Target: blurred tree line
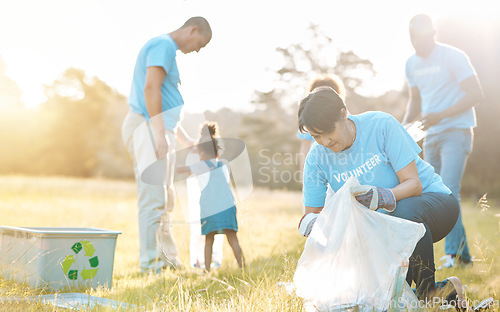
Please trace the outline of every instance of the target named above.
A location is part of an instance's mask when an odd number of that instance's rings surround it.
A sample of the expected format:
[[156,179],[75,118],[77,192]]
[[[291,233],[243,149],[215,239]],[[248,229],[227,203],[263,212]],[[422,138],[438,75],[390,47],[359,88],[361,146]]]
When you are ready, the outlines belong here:
[[341,51],[334,48],[333,40],[321,31],[317,25],[311,25],[308,30],[309,41],[294,43],[285,48],[279,47],[277,51],[283,61],[281,67],[272,73],[276,82],[275,87],[268,91],[255,91],[252,103],[255,109],[253,113],[247,114],[242,118],[241,137],[247,145],[252,163],[253,178],[256,185],[264,185],[273,188],[287,188],[301,190],[301,180],[299,168],[299,150],[300,142],[297,136],[297,116],[298,102],[307,94],[309,82],[319,75],[330,74],[337,75],[344,83],[347,91],[346,104],[350,113],[355,114],[371,110],[380,110],[393,114],[397,119],[402,119],[407,99],[406,90],[391,91],[378,97],[367,97],[362,95],[362,90],[376,74],[371,61],[362,58],[352,51]]
[[[117,178],[131,178],[133,174],[131,161],[121,140],[121,124],[128,110],[126,97],[118,93],[98,78],[86,76],[82,70],[70,68],[60,78],[45,88],[47,101],[35,108],[26,109],[20,101],[20,92],[16,84],[5,75],[5,64],[0,60],[0,137],[2,144],[0,150],[0,174],[67,175],[87,177],[98,176]],[[256,90],[250,100],[251,112],[244,113],[225,108],[215,112],[205,111],[205,119],[219,122],[222,137],[240,137],[246,144],[251,163],[254,185],[264,187],[300,190],[301,184],[299,170],[299,140],[297,136],[297,113],[298,102],[306,93],[309,82],[319,74],[335,74],[344,81],[347,91],[346,103],[350,112],[355,114],[370,110],[386,111],[402,121],[407,101],[406,84],[402,81],[401,90],[394,90],[377,97],[363,95],[363,89],[367,87],[376,73],[371,62],[358,56],[355,52],[336,50],[334,42],[315,25],[311,25],[308,30],[310,40],[275,49],[283,61],[278,67],[268,72],[276,83],[267,90]],[[478,125],[474,150],[470,157],[463,184],[463,194],[468,195],[500,195],[500,179],[498,175],[500,146],[494,143],[500,133],[499,110],[500,91],[495,85],[500,69],[500,42],[491,39],[500,36],[500,27],[495,28],[493,33],[486,36],[479,36],[471,31],[459,31],[466,26],[444,21],[438,28],[439,40],[457,46],[468,53],[483,85],[487,98],[477,109]]]
[[17,85],[5,75],[5,70],[0,69],[0,81],[8,81],[11,88],[0,90],[2,100],[9,96],[10,101],[1,101],[0,139],[2,142],[0,154],[0,174],[62,175],[88,177],[97,176],[124,177],[130,175],[130,166],[128,156],[121,140],[121,124],[127,111],[126,98],[115,91],[100,79],[87,77],[82,70],[71,68],[65,71],[61,78],[44,88],[48,100],[35,108],[26,109],[21,103]]

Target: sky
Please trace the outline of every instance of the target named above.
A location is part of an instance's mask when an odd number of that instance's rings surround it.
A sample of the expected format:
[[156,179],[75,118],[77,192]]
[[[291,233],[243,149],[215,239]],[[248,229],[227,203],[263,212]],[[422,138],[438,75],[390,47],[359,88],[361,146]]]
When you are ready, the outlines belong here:
[[246,2],[235,0],[89,0],[85,1],[67,0],[5,0],[0,3],[0,56],[6,64],[6,74],[17,83],[22,92],[22,99],[27,107],[34,107],[45,100],[43,85],[49,85],[69,67],[82,68],[88,76],[96,76],[124,95],[128,97],[136,56],[142,45],[152,37],[175,30],[191,16],[203,16],[210,22],[213,32],[213,39],[200,53],[176,54],[182,83],[181,89],[187,112],[201,112],[226,107],[236,110],[250,110],[249,101],[254,90],[268,90],[274,81],[269,71],[281,62],[275,47],[284,47],[304,40],[307,27],[313,22],[332,39],[336,49],[353,51],[360,56],[371,60],[377,73],[376,77],[367,83],[367,93],[377,95],[393,89],[400,89],[404,84],[404,63],[413,51],[408,35],[408,22],[414,14],[427,13],[436,21],[445,16],[465,17],[483,23],[494,20],[497,10],[494,0],[422,0],[416,1],[394,0],[353,0],[347,1],[325,0],[255,0]]

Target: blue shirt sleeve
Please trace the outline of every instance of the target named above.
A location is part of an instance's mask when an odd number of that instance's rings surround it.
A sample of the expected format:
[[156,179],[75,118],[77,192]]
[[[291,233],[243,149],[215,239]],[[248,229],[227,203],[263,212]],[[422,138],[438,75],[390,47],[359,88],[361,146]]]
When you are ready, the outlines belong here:
[[446,66],[450,72],[454,76],[456,80],[460,82],[471,76],[476,74],[474,69],[470,62],[470,61],[466,54],[459,50],[452,50],[448,55],[446,59]]
[[405,167],[418,157],[418,155],[421,151],[420,147],[414,141],[401,124],[394,118],[391,115],[387,120],[386,125],[383,129],[384,145],[385,152],[394,171],[397,172]]
[[146,67],[154,66],[158,66],[163,67],[166,73],[169,73],[175,59],[176,53],[176,48],[170,44],[170,42],[163,40],[157,40],[154,42],[152,42],[151,46],[148,48],[146,60]]
[[303,179],[303,202],[305,206],[312,207],[323,207],[325,202],[326,195],[328,186],[328,181],[324,171],[318,166],[316,149],[314,149],[309,152],[305,162],[304,168]]

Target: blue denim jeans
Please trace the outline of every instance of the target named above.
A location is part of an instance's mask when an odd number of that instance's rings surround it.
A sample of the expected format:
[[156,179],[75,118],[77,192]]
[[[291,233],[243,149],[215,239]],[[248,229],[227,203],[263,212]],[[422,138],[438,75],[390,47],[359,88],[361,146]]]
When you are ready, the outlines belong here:
[[[472,150],[473,138],[473,134],[472,129],[452,129],[438,134],[434,134],[425,138],[424,145],[424,159],[434,167],[436,172],[440,175],[444,183],[451,191],[460,204],[460,195],[461,183],[468,156]],[[465,231],[460,214],[455,226],[445,239],[445,254],[458,255],[463,262],[469,262],[471,258],[468,247]]]
[[435,283],[435,269],[433,247],[433,243],[437,242],[444,238],[453,229],[459,214],[459,206],[458,202],[454,196],[450,194],[436,193],[425,193],[420,196],[406,198],[398,201],[395,210],[391,213],[385,212],[386,214],[415,222],[424,224],[426,231],[424,235],[417,244],[411,256],[406,280],[410,286],[415,282],[417,291],[417,296],[420,298],[426,297],[428,292],[432,291],[436,288]]

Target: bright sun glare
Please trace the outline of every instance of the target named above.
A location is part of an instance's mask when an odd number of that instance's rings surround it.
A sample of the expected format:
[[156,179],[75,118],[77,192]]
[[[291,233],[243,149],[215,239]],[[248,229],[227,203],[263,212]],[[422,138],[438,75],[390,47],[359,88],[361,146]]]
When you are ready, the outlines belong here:
[[[0,54],[7,66],[6,75],[17,83],[22,92],[22,100],[27,107],[33,107],[45,101],[43,85],[49,85],[69,67],[79,67],[91,76],[96,71],[106,76],[105,82],[126,96],[128,95],[129,82],[124,78],[133,67],[126,64],[130,56],[122,57],[127,53],[136,53],[136,47],[126,46],[121,45],[116,53],[115,64],[111,65],[104,59],[109,59],[109,55],[101,55],[103,41],[112,33],[126,32],[118,19],[115,29],[103,30],[104,25],[98,20],[95,25],[74,23],[66,30],[61,30],[60,24],[50,22],[49,12],[42,24],[38,15],[27,16],[34,25],[21,25],[16,18],[0,13],[0,40],[6,44],[0,47]],[[396,11],[379,19],[394,23],[398,18],[391,14],[408,15],[427,12],[437,23],[442,18],[455,18],[471,24],[474,29],[481,29],[481,36],[492,36],[494,27],[498,27],[497,10],[492,9],[492,0],[479,0],[474,2],[458,0],[422,1],[414,5],[401,5],[399,1],[387,1],[393,3]],[[404,85],[404,76],[400,75],[403,65],[392,60],[391,65],[373,64],[386,73],[379,88],[393,88],[395,79],[399,85]],[[360,47],[354,35],[343,47],[371,58],[373,52],[367,44]],[[266,66],[263,59],[255,60],[255,53],[252,54],[252,49],[259,49],[259,45],[255,42],[252,47],[239,50],[241,57],[256,66]],[[398,37],[391,49],[397,48],[402,58],[407,56],[404,48],[411,49],[406,32],[397,32]],[[213,46],[212,57],[222,58],[225,52],[221,46],[232,39],[225,36],[217,40],[218,47]],[[187,83],[190,77],[196,77],[201,69],[184,66],[182,73]],[[36,36],[26,44],[27,29],[36,25],[43,36]],[[203,103],[205,99],[194,98],[199,92],[195,92],[191,89],[187,89],[185,96],[193,102]],[[204,12],[215,20],[218,15],[215,7]],[[83,43],[87,53],[69,49],[73,45],[78,46]],[[321,27],[321,22],[328,23],[315,15],[311,15],[312,22],[316,21]],[[248,28],[259,27],[265,25],[250,25],[251,22],[244,21]],[[225,64],[225,59],[214,59],[213,63]],[[189,1],[186,1],[184,15],[193,9],[188,9]],[[123,3],[123,10],[130,10],[133,6]],[[65,4],[63,10],[72,11],[71,4]],[[284,22],[289,23],[290,16],[281,16]],[[246,77],[252,80],[262,81],[266,78]],[[294,5],[290,5],[289,15],[293,15]],[[65,16],[62,21],[70,21],[72,16]],[[260,37],[257,42],[261,43],[267,39]],[[125,68],[114,68],[120,63]],[[225,78],[216,78],[212,81],[221,81]],[[354,12],[348,19],[353,19],[356,14]],[[263,6],[260,2],[253,7]],[[220,28],[224,25],[213,23]],[[260,58],[268,58],[261,53]],[[398,68],[389,70],[390,66]],[[205,87],[210,90],[218,88]],[[253,85],[247,82],[248,88]],[[363,17],[361,12],[357,18]],[[261,49],[269,49],[263,45]],[[241,94],[242,98],[249,95]],[[2,23],[1,18],[7,19]],[[12,27],[5,27],[12,23]],[[88,66],[95,66],[91,70]],[[351,6],[346,4],[346,9]],[[213,82],[207,81],[207,85]],[[188,82],[185,87],[189,88]],[[223,73],[228,74],[227,70]]]

